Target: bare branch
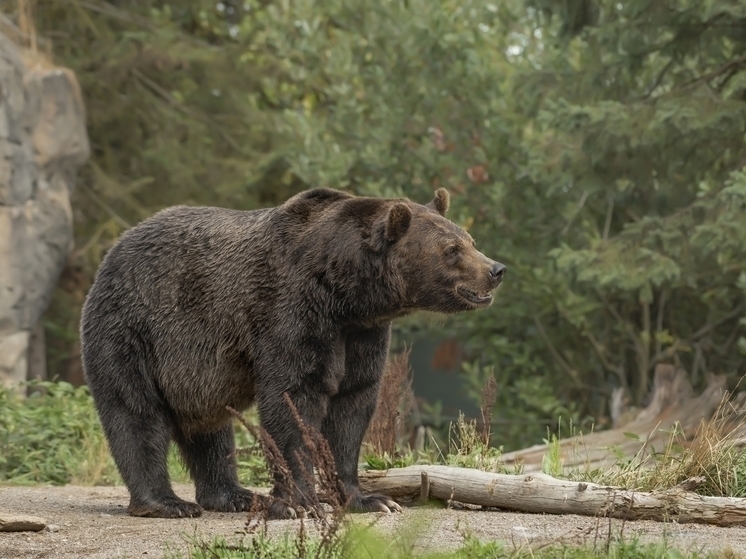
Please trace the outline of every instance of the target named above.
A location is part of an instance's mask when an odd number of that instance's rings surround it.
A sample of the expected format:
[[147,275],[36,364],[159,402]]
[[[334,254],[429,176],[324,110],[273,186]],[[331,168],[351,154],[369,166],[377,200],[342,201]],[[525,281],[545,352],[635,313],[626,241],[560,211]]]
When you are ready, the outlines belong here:
[[690,342],[697,340],[721,325],[741,315],[746,309],[746,304],[742,304],[718,321],[707,325],[701,328],[692,335],[689,339]]
[[650,98],[655,91],[660,85],[663,79],[673,65],[675,59],[671,58],[658,75],[655,81],[648,91],[645,95],[643,95],[642,99],[646,99]]
[[667,291],[666,287],[662,287],[659,299],[656,326],[656,344],[655,353],[659,354],[661,350],[661,342],[659,336],[663,330],[664,311],[666,299]]
[[628,389],[628,383],[623,367],[614,365],[608,360],[605,347],[602,346],[591,332],[586,332],[581,334],[589,340],[603,367],[608,371],[613,373],[617,376],[624,387]]
[[583,207],[589,195],[589,191],[584,190],[577,205],[577,208],[564,227],[561,233],[564,236],[568,231],[571,225],[579,214]]
[[715,70],[693,79],[672,90],[655,97],[650,97],[650,101],[655,101],[666,96],[676,94],[702,83],[708,83],[712,80],[720,76],[729,72],[734,69],[739,71],[746,63],[746,54],[736,59],[732,60]]

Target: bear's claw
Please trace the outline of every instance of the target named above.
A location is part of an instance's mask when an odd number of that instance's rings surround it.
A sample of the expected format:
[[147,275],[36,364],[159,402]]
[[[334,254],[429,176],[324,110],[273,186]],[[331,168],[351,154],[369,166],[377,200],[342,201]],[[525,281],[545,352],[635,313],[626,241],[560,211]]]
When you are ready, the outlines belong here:
[[386,503],[385,505],[388,510],[384,511],[387,512],[397,512],[402,513],[403,511],[402,507],[397,503],[392,500],[389,499]]
[[189,502],[175,497],[169,497],[157,502],[150,502],[146,503],[130,501],[128,508],[128,513],[134,516],[157,518],[192,518],[201,516],[203,510],[201,506],[196,503]]
[[212,495],[206,498],[205,497],[198,499],[199,504],[206,510],[220,512],[242,512],[251,510],[252,505],[254,501],[254,494],[250,491],[240,487],[236,487],[217,495]]
[[320,505],[296,505],[292,506],[281,500],[275,500],[269,507],[267,514],[268,520],[272,520],[307,519],[320,519],[324,517],[325,513],[323,509]]
[[397,503],[387,496],[378,494],[372,495],[359,495],[351,500],[349,506],[350,510],[356,512],[382,512],[387,513],[398,512],[402,512],[402,508]]

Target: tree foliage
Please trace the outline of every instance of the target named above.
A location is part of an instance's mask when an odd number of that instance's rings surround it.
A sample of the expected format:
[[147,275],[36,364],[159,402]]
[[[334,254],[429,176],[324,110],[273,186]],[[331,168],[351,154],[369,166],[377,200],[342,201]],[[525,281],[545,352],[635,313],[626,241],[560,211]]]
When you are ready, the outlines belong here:
[[704,373],[746,373],[739,345],[739,318],[743,317],[746,255],[746,184],[743,173],[744,157],[746,38],[741,29],[746,17],[746,4],[723,1],[701,2],[593,2],[594,18],[579,27],[553,15],[551,2],[535,15],[536,27],[545,39],[540,71],[525,71],[518,86],[533,91],[521,104],[532,125],[531,134],[524,137],[532,181],[542,184],[566,223],[558,232],[556,246],[549,253],[554,271],[561,277],[554,309],[544,308],[541,314],[567,336],[556,347],[573,347],[554,356],[557,364],[568,372],[583,371],[582,377],[599,386],[612,382],[632,390],[637,403],[647,396],[654,365],[663,360],[680,361],[700,383]]
[[[406,195],[422,202],[440,185],[452,190],[452,218],[469,229],[485,253],[509,265],[508,277],[492,310],[449,318],[442,327],[465,343],[467,388],[479,395],[485,376],[494,372],[499,386],[495,417],[530,421],[556,417],[603,422],[612,388],[623,386],[639,404],[646,398],[656,362],[680,362],[700,386],[709,373],[745,374],[746,293],[746,4],[731,0],[512,0],[504,3],[479,0],[297,0],[263,1],[47,0],[36,5],[37,33],[51,43],[55,60],[76,70],[86,99],[93,154],[76,193],[78,247],[70,268],[79,270],[76,289],[64,283],[48,316],[51,346],[64,354],[77,328],[77,310],[96,265],[121,230],[168,204],[195,203],[250,208],[275,204],[303,188],[322,184],[376,196]],[[520,424],[495,435],[498,442],[527,443],[541,437],[543,427]],[[412,336],[420,322],[409,321],[405,336]]]

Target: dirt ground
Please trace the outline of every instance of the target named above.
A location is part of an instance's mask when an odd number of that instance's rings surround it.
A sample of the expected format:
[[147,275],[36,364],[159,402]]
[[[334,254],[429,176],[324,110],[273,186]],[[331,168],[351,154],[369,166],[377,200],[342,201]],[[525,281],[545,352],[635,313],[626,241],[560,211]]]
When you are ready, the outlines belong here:
[[[179,520],[134,518],[126,514],[128,495],[124,487],[68,487],[0,487],[0,511],[40,516],[53,526],[53,531],[17,533],[0,533],[0,559],[33,558],[129,558],[146,557],[161,558],[167,548],[187,552],[185,536],[196,535],[208,538],[218,535],[231,539],[240,537],[246,518],[244,514],[206,513],[200,518]],[[474,510],[415,508],[406,508],[403,514],[365,514],[352,517],[358,522],[375,524],[381,532],[393,535],[416,530],[418,547],[436,550],[456,549],[462,542],[465,529],[483,540],[503,540],[511,546],[537,548],[550,542],[591,543],[605,540],[609,531],[609,521],[571,515],[557,516]],[[716,550],[727,548],[746,554],[746,527],[720,528],[711,526],[666,524],[644,521],[623,523],[615,520],[611,529],[617,535],[622,528],[625,539],[637,536],[644,541],[660,541],[664,536],[671,545],[682,550]],[[280,534],[298,529],[298,521],[278,521],[270,523],[270,534]],[[184,498],[194,499],[193,487],[179,484],[175,491]]]

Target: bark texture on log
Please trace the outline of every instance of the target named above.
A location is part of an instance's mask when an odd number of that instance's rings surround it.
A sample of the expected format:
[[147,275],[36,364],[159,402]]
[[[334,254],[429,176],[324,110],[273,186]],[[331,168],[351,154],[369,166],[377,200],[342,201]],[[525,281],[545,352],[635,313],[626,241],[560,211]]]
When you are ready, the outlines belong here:
[[639,520],[674,521],[681,523],[697,523],[724,526],[746,525],[746,499],[722,497],[706,497],[688,491],[697,481],[664,491],[638,492],[591,483],[561,480],[541,473],[514,475],[490,473],[472,469],[425,465],[380,471],[369,471],[360,473],[360,482],[364,491],[387,494],[395,498],[416,497],[421,495],[423,479],[427,479],[429,497],[443,500],[523,512],[553,514],[571,514]]

